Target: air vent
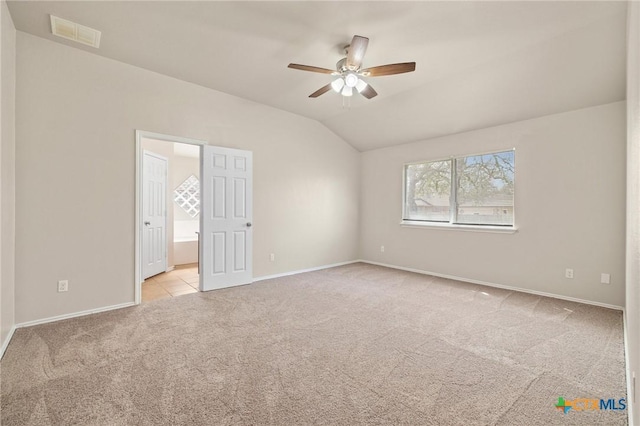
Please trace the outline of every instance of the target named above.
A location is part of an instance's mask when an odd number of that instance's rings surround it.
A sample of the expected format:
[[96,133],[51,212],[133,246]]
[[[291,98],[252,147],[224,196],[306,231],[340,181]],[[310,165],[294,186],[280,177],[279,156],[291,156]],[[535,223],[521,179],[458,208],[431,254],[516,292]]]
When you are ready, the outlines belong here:
[[101,32],[91,28],[51,15],[50,14],[51,21],[52,33],[57,36],[84,44],[93,47],[98,48],[100,43]]

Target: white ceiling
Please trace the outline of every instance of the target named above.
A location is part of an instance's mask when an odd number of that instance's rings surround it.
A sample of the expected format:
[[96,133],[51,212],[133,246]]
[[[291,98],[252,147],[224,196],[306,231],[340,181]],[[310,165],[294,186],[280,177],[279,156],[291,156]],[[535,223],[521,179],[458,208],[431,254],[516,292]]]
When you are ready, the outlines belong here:
[[173,143],[174,155],[192,158],[200,158],[200,148],[198,145],[194,145],[182,143]]
[[[9,1],[9,8],[17,29],[67,45],[318,120],[361,151],[440,136],[625,99],[626,2],[603,1],[599,2],[397,2],[299,2],[181,2]],[[333,68],[354,33],[371,38],[363,66],[410,61],[418,62],[415,73],[368,79],[379,95],[371,101],[355,95],[346,109],[341,96],[331,92],[312,100],[308,95],[330,81],[330,76],[285,68],[289,62]],[[99,51],[50,35],[49,13],[103,31]]]

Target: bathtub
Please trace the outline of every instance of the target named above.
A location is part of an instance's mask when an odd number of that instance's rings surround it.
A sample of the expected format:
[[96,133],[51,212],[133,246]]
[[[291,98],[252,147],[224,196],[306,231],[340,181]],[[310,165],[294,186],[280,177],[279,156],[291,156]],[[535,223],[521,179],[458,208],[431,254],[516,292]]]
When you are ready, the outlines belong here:
[[175,221],[174,226],[174,237],[173,241],[174,251],[174,265],[180,265],[198,263],[198,237],[197,232],[199,228],[199,223],[198,219],[193,221]]

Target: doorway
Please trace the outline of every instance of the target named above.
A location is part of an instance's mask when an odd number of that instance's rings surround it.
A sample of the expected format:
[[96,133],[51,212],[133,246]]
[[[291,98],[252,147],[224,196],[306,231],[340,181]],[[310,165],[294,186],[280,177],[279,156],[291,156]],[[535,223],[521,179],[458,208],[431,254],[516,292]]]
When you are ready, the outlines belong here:
[[[250,151],[210,146],[203,141],[136,130],[135,290],[134,295],[136,305],[143,301],[143,285],[154,283],[154,298],[167,298],[198,291],[206,291],[252,283],[253,223],[252,182],[253,156]],[[161,196],[157,195],[163,185],[145,177],[145,159],[166,159],[166,184]],[[165,238],[152,238],[151,227],[161,236],[163,226],[155,226],[144,203],[152,203],[164,199]],[[148,242],[162,241],[166,243],[159,249]],[[145,269],[145,262],[154,263],[157,269]],[[162,165],[154,169],[161,175]],[[159,262],[148,262],[152,257]],[[144,256],[155,252],[155,256]]]
[[136,147],[138,171],[136,175],[137,180],[136,203],[136,271],[135,302],[139,303],[154,300],[174,297],[198,291],[199,283],[198,267],[199,263],[200,195],[200,151],[205,142],[196,140],[147,132],[136,131]]

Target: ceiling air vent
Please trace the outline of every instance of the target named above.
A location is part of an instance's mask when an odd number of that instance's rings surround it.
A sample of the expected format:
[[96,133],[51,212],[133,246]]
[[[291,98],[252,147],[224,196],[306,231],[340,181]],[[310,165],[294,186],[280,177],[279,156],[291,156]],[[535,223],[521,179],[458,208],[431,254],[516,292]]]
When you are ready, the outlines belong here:
[[99,47],[101,35],[101,32],[93,29],[67,20],[51,15],[50,14],[51,21],[52,33],[57,36],[84,44],[95,48]]

